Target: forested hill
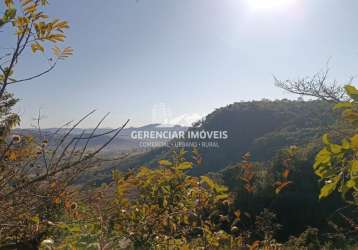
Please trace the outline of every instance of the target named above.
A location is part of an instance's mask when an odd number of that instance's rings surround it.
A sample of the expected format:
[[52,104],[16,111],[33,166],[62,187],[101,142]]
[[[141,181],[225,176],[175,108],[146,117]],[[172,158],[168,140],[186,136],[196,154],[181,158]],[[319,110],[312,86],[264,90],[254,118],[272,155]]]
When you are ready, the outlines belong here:
[[[204,160],[202,166],[194,170],[195,174],[217,171],[229,165],[240,161],[243,154],[250,152],[252,156],[253,160],[268,160],[272,158],[279,149],[292,145],[303,145],[316,139],[319,139],[322,134],[327,128],[335,123],[337,116],[332,110],[332,106],[326,102],[320,101],[302,101],[280,100],[275,101],[261,100],[262,101],[241,102],[235,103],[216,110],[207,116],[205,120],[192,129],[221,131],[224,130],[228,131],[228,140],[219,140],[219,147],[209,148],[200,148],[200,152]],[[143,155],[132,158],[120,165],[120,168],[134,168],[141,165],[154,165],[159,159],[168,158],[171,151],[167,148],[156,149]]]

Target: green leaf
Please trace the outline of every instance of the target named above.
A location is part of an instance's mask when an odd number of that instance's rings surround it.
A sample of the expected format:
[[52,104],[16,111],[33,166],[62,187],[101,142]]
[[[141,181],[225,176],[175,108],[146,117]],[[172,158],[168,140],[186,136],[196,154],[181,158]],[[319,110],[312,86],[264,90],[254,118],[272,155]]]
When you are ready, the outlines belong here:
[[351,145],[352,149],[358,149],[358,134],[357,134],[352,137],[351,138]]
[[358,91],[354,86],[350,85],[347,85],[343,88],[345,88],[346,92],[353,100],[357,101],[358,99]]
[[322,179],[329,178],[333,177],[337,175],[337,171],[331,168],[326,167],[328,166],[321,166],[315,170],[314,173]]
[[73,225],[69,225],[68,228],[71,233],[81,233],[81,230],[80,225],[72,224]]
[[5,23],[11,21],[16,15],[16,9],[12,8],[8,9],[7,9],[4,14],[3,19],[3,20]]
[[348,183],[349,181],[347,182],[339,188],[339,191],[341,194],[342,199],[345,200],[346,198],[346,193],[353,187],[349,187],[353,184],[351,183],[352,182]]
[[341,191],[344,198],[345,198],[345,194],[350,190],[353,188],[356,191],[358,191],[358,179],[351,179],[347,181],[344,186],[343,186]]
[[328,180],[328,182],[321,188],[320,192],[319,199],[324,198],[328,196],[336,189],[338,181],[340,180],[340,176],[337,176],[332,179]]
[[221,193],[223,193],[228,192],[228,188],[227,187],[222,185],[216,184],[215,188],[216,192]]
[[217,195],[215,198],[216,201],[224,200],[228,198],[228,195],[226,194],[219,194],[221,195]]
[[322,140],[325,145],[329,145],[330,144],[328,134],[324,134],[322,137]]
[[40,219],[38,215],[34,216],[31,218],[31,222],[32,221],[37,224],[41,223],[40,222]]
[[342,147],[339,145],[335,144],[331,144],[330,147],[332,153],[337,154],[341,152]]
[[334,109],[349,108],[353,107],[352,106],[352,103],[350,102],[339,102],[341,103],[337,103],[334,107]]
[[356,184],[356,181],[353,179],[350,180],[346,182],[346,186],[349,188],[353,188]]
[[210,178],[206,176],[201,176],[201,181],[207,184],[210,188],[214,188],[215,186],[215,185],[214,181]]
[[358,176],[358,161],[355,160],[353,161],[352,162],[350,170],[350,174],[352,178],[357,178]]
[[350,144],[348,140],[347,139],[343,139],[342,142],[342,148],[346,150],[350,149]]
[[172,164],[173,163],[167,160],[160,160],[159,163],[160,165],[165,166],[171,166]]
[[351,109],[346,109],[342,114],[343,118],[348,120],[352,122],[357,121],[358,119],[358,112],[355,111]]
[[11,69],[9,67],[5,67],[4,70],[4,74],[8,75],[6,76],[11,76],[13,74],[13,70],[9,70]]
[[184,171],[185,170],[191,169],[193,164],[190,162],[183,162],[179,164],[176,168],[176,169]]
[[36,42],[31,45],[32,51],[34,54],[36,51],[40,51],[44,53],[45,49],[44,48],[40,43]]
[[328,164],[330,162],[331,158],[331,153],[325,148],[321,150],[316,156],[314,167],[315,170],[319,165],[324,164]]

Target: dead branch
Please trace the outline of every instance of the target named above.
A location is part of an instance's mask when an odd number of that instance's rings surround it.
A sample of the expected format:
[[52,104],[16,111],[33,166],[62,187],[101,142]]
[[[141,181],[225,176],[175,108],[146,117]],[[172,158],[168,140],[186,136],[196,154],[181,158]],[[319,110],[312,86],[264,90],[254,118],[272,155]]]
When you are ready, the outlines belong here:
[[276,86],[285,90],[291,93],[300,95],[301,96],[308,96],[317,98],[325,101],[337,103],[348,99],[342,86],[339,86],[335,80],[329,82],[328,77],[329,69],[315,74],[311,77],[306,77],[295,80],[285,80],[283,81],[274,76],[275,84]]

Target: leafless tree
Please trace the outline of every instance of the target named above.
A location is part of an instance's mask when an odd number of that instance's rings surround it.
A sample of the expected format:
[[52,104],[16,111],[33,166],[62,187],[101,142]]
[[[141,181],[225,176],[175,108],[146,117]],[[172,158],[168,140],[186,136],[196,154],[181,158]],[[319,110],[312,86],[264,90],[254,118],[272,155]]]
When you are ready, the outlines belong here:
[[329,68],[325,70],[317,73],[310,77],[299,78],[296,80],[281,80],[274,76],[275,85],[291,93],[296,94],[302,96],[308,96],[313,97],[330,102],[334,102],[335,103],[347,100],[348,98],[345,92],[343,87],[338,84],[336,80],[329,80],[328,76]]

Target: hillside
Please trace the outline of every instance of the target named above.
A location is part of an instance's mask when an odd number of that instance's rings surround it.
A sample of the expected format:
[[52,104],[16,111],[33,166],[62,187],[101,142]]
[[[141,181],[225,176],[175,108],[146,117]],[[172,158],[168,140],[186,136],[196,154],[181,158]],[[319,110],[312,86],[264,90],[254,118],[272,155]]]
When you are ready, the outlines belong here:
[[[231,164],[239,162],[243,154],[250,151],[254,160],[262,161],[271,159],[279,149],[292,145],[303,145],[314,140],[319,138],[326,129],[335,123],[337,116],[332,112],[331,105],[321,101],[301,101],[279,100],[275,101],[261,100],[263,101],[241,102],[235,103],[216,110],[207,116],[205,120],[195,125],[191,130],[221,131],[225,130],[228,131],[228,139],[219,141],[219,147],[210,148],[200,147],[199,150],[204,160],[203,165],[192,172],[195,174],[201,174],[220,170]],[[142,165],[155,165],[157,160],[169,157],[171,149],[167,148],[160,148],[129,159],[116,166],[122,170]]]

